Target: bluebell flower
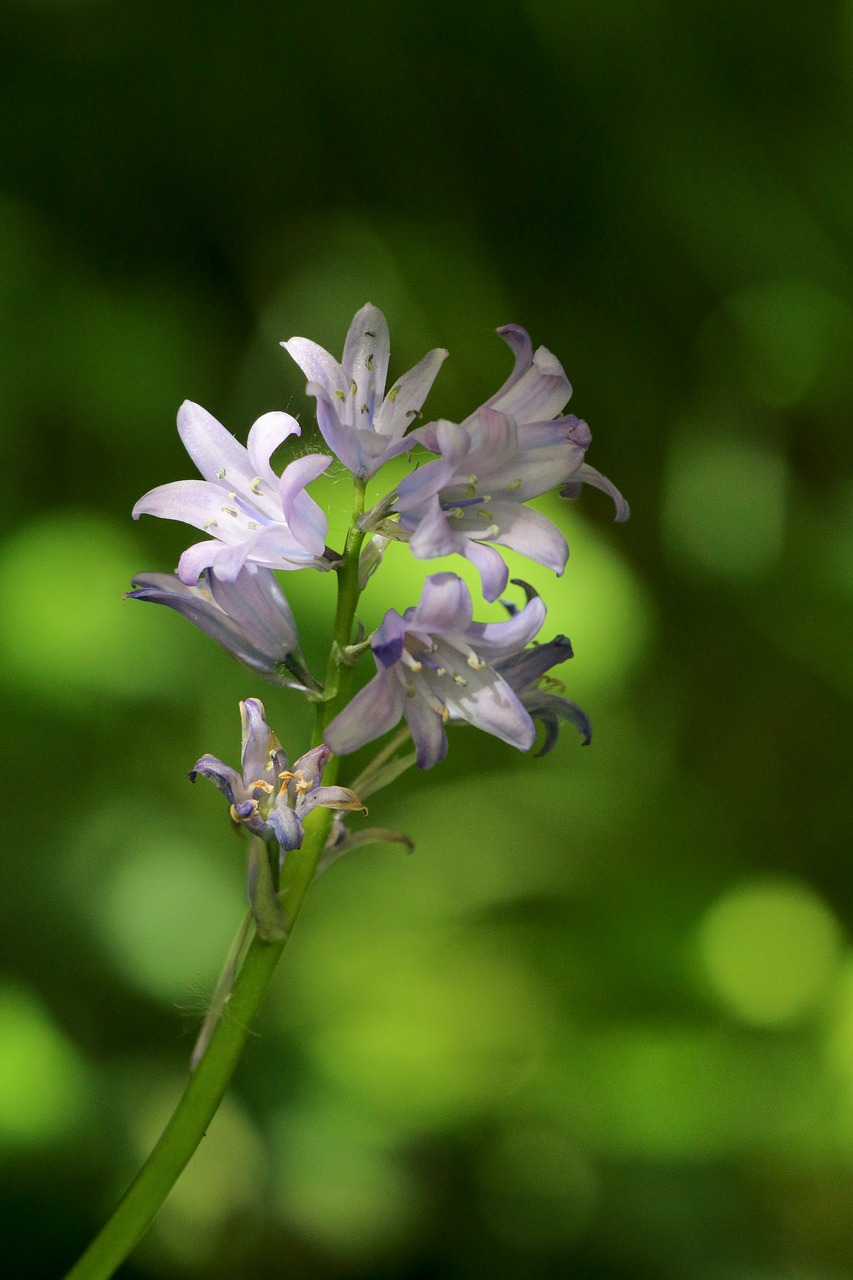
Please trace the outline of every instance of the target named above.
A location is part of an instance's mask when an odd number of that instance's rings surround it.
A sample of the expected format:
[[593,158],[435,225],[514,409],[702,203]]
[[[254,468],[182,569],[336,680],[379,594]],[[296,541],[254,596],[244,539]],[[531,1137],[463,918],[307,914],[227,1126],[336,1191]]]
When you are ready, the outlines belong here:
[[191,782],[200,776],[210,779],[228,800],[232,820],[267,842],[277,842],[283,856],[302,845],[304,819],[311,810],[319,806],[340,810],[366,810],[354,792],[345,787],[321,785],[322,773],[331,754],[330,748],[323,743],[300,757],[291,768],[281,744],[266,722],[264,706],[258,699],[250,698],[240,704],[242,731],[242,752],[240,773],[212,755],[202,755],[189,774]]
[[178,429],[184,444],[204,479],[173,482],[150,490],[133,508],[134,519],[144,514],[186,522],[211,534],[211,539],[192,545],[181,557],[177,571],[181,581],[192,586],[207,567],[219,578],[233,581],[246,562],[277,569],[294,569],[306,566],[328,569],[331,563],[323,558],[328,524],[325,514],[304,488],[326,470],[331,460],[327,455],[308,454],[290,463],[278,478],[269,464],[272,453],[289,436],[300,433],[300,426],[288,413],[266,413],[252,425],[245,448],[203,408],[187,400],[178,413]]
[[535,729],[530,715],[509,683],[490,665],[512,656],[527,645],[544,622],[545,604],[536,596],[506,622],[474,623],[471,596],[466,584],[453,573],[440,573],[427,578],[419,604],[401,615],[390,609],[371,640],[377,674],[333,720],[326,730],[325,741],[337,754],[345,754],[389,731],[404,716],[411,731],[419,767],[429,768],[443,758],[447,751],[446,724],[451,718],[463,720],[525,751],[535,742]]
[[241,663],[272,683],[317,691],[317,684],[306,670],[299,651],[299,640],[294,616],[273,570],[249,563],[244,566],[233,581],[221,579],[206,568],[198,585],[186,585],[175,574],[145,573],[137,575],[126,598],[163,604],[183,616],[216,641]]
[[[394,507],[399,514],[399,528],[417,557],[426,559],[460,553],[478,567],[486,600],[495,601],[505,588],[509,572],[496,546],[507,546],[561,574],[568,558],[568,546],[562,533],[548,518],[524,504],[558,486],[565,495],[574,495],[584,482],[605,488],[615,500],[617,521],[628,518],[628,508],[618,491],[583,459],[592,437],[587,424],[574,415],[558,416],[572,392],[560,362],[545,347],[533,352],[528,334],[516,325],[498,331],[516,353],[515,367],[505,385],[461,424],[440,420],[417,430],[412,437],[440,456],[412,473],[399,484]],[[392,504],[379,504],[384,518]]]
[[419,413],[448,351],[435,348],[385,393],[390,350],[389,330],[382,311],[368,303],[355,316],[348,332],[341,362],[310,339],[295,337],[281,344],[308,378],[307,393],[316,397],[318,426],[327,444],[346,467],[359,479],[371,478],[383,463],[412,446],[405,434]]

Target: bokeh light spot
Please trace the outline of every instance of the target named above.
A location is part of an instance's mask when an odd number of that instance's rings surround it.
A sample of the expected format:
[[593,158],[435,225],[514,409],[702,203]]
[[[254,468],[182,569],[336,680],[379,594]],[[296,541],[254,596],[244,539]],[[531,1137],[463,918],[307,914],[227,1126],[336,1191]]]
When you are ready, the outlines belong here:
[[753,579],[773,567],[782,552],[785,530],[787,474],[784,460],[773,451],[751,441],[727,438],[694,430],[677,437],[670,453],[663,515],[665,536],[671,547],[708,569],[735,580]]
[[281,1113],[273,1129],[273,1143],[277,1154],[276,1191],[282,1218],[328,1249],[364,1259],[375,1254],[384,1257],[410,1235],[419,1215],[419,1195],[410,1172],[384,1132],[367,1124],[352,1111],[340,1108],[330,1096],[309,1100],[300,1108]]
[[54,512],[23,527],[0,549],[0,655],[10,669],[39,696],[64,701],[89,699],[93,694],[140,695],[171,688],[183,680],[182,646],[178,629],[161,627],[158,612],[122,599],[139,558],[133,540],[109,520],[89,511]]
[[[200,1015],[240,917],[241,909],[234,878],[218,859],[218,853],[178,838],[159,838],[153,834],[128,842],[112,866],[102,869],[90,901],[99,931],[121,969],[143,990],[168,1002],[188,999],[197,983],[196,996]],[[235,843],[234,856],[240,859],[244,850]]]
[[838,923],[824,902],[808,887],[793,883],[769,881],[739,885],[714,903],[701,922],[698,933],[699,952],[708,979],[715,994],[739,1018],[758,1025],[771,1026],[790,1023],[808,1014],[825,994],[840,964],[841,935]]
[[0,1147],[44,1142],[61,1135],[81,1119],[87,1096],[87,1080],[82,1062],[74,1049],[33,996],[18,988],[2,987],[0,994]]
[[844,349],[848,352],[853,325],[849,309],[841,300],[811,281],[775,280],[729,296],[726,307],[741,335],[745,378],[758,398],[774,407],[787,408],[801,401],[819,380],[835,349]]

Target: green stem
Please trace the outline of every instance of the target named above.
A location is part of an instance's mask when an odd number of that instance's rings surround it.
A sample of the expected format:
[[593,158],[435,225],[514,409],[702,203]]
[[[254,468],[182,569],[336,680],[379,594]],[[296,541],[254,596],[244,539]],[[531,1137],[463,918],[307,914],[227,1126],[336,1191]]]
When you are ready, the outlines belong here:
[[[282,870],[280,892],[287,925],[287,937],[271,942],[252,937],[229,994],[217,989],[217,1017],[204,1023],[205,1047],[195,1056],[188,1082],[171,1118],[153,1151],[105,1226],[67,1276],[65,1280],[108,1280],[139,1241],[203,1138],[230,1083],[245,1044],[324,851],[332,820],[332,810],[318,807],[305,818],[302,848],[290,851]],[[364,483],[356,480],[353,512],[342,562],[338,569],[338,599],[326,686],[335,689],[334,697],[318,705],[314,745],[320,744],[327,724],[348,700],[352,679],[351,668],[340,661],[341,652],[350,644],[359,595],[358,562],[364,535],[356,524],[364,509]],[[235,965],[246,935],[240,931],[225,966]],[[324,781],[332,783],[337,775],[337,758],[331,758]]]

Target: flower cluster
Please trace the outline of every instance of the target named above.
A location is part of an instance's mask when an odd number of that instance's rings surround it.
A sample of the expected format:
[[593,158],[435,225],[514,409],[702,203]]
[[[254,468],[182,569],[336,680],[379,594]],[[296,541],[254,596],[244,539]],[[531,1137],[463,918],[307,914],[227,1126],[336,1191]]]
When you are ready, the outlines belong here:
[[[423,405],[448,352],[436,348],[386,390],[390,355],[389,329],[381,310],[367,303],[353,319],[340,360],[305,337],[294,337],[281,344],[305,375],[327,452],[300,454],[276,472],[272,454],[301,431],[295,419],[283,412],[268,412],[253,423],[245,447],[202,407],[186,401],[178,415],[178,431],[202,478],[161,485],[139,499],[133,515],[149,514],[194,525],[209,536],[182,552],[176,574],[148,573],[135,578],[130,598],[163,604],[195,624],[259,677],[303,692],[318,705],[318,744],[290,766],[257,698],[242,702],[243,760],[240,773],[210,755],[199,759],[190,776],[206,776],[227,796],[233,821],[281,858],[302,844],[304,819],[311,809],[362,810],[356,791],[335,785],[337,759],[405,724],[362,775],[365,794],[395,778],[411,762],[428,769],[442,759],[448,750],[447,726],[463,721],[525,752],[535,747],[537,720],[545,729],[539,755],[555,746],[561,719],[573,724],[588,743],[590,722],[549,671],[573,655],[566,636],[539,643],[546,605],[531,588],[521,609],[508,603],[505,621],[477,623],[470,588],[452,571],[428,576],[419,601],[400,611],[391,607],[372,636],[353,635],[359,592],[380,563],[385,546],[396,540],[419,560],[458,555],[477,568],[486,602],[498,601],[507,589],[508,571],[500,549],[508,548],[561,575],[569,550],[561,528],[529,503],[551,491],[576,498],[584,484],[602,489],[613,499],[617,521],[627,519],[628,507],[618,490],[585,460],[592,436],[586,421],[564,411],[573,391],[560,361],[515,324],[497,330],[515,357],[507,382],[461,421],[423,420]],[[303,569],[337,572],[339,583],[338,621],[324,686],[309,670],[301,653],[295,620],[275,571]],[[336,460],[353,476],[355,503],[345,548],[327,547],[327,516],[307,490]],[[387,462],[405,453],[414,463],[406,476],[367,507],[366,488]],[[369,648],[376,674],[350,698],[350,669]],[[336,817],[324,862],[368,836],[348,833]],[[375,838],[404,839],[381,829]],[[264,881],[275,889],[274,870]],[[333,781],[321,781],[328,765]]]

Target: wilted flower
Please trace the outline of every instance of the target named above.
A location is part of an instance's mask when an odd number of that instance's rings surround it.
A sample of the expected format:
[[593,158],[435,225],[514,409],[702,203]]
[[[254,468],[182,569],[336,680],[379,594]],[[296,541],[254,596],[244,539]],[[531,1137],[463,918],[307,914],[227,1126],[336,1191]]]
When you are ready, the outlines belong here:
[[382,311],[368,303],[355,316],[348,332],[341,363],[312,340],[296,336],[281,344],[308,378],[307,393],[316,397],[318,426],[328,445],[352,473],[363,480],[372,476],[383,463],[410,447],[411,441],[403,436],[419,412],[448,351],[435,348],[385,393],[390,347],[389,330]]
[[447,750],[445,725],[450,718],[464,720],[522,750],[530,749],[536,736],[530,715],[508,682],[490,664],[512,656],[529,643],[544,622],[545,606],[537,596],[506,622],[474,624],[471,596],[466,584],[453,573],[440,573],[427,578],[419,604],[401,615],[390,609],[371,641],[378,674],[329,725],[324,738],[334,751],[343,755],[388,731],[404,716],[410,729],[421,769],[441,761]]
[[133,589],[126,598],[160,603],[174,610],[205,632],[242,663],[270,682],[316,691],[317,685],[301,661],[296,623],[286,598],[273,571],[253,564],[245,564],[232,582],[218,577],[206,568],[198,585],[186,585],[175,574],[143,573],[133,579]]
[[534,353],[528,334],[516,325],[497,330],[516,353],[515,369],[503,387],[460,425],[441,420],[418,429],[413,436],[427,448],[442,455],[406,477],[398,486],[396,504],[400,527],[416,556],[426,559],[456,553],[467,557],[480,571],[485,598],[494,601],[505,588],[508,575],[503,559],[492,544],[509,547],[562,574],[569,549],[562,533],[549,519],[524,504],[558,486],[564,494],[575,493],[585,481],[606,489],[615,500],[618,520],[627,518],[628,508],[618,491],[583,460],[592,436],[586,423],[574,415],[558,416],[571,394],[571,386],[558,360],[543,346]]
[[327,570],[331,565],[323,557],[328,524],[325,514],[304,488],[328,467],[330,460],[326,455],[310,454],[293,461],[278,478],[269,464],[272,453],[289,435],[301,433],[298,422],[285,412],[266,413],[252,425],[245,448],[202,407],[186,400],[178,414],[178,433],[204,479],[173,482],[157,487],[139,499],[132,512],[135,519],[144,513],[188,523],[212,535],[211,539],[193,545],[182,554],[177,570],[181,581],[192,586],[206,567],[223,580],[233,580],[246,562],[283,570],[310,566]]
[[195,764],[189,776],[192,782],[200,775],[211,780],[228,800],[232,819],[267,842],[277,841],[282,853],[301,847],[303,836],[303,820],[317,805],[337,809],[364,809],[358,797],[349,789],[337,786],[321,786],[320,778],[332,751],[324,743],[297,759],[292,770],[278,739],[266,723],[264,706],[258,699],[250,698],[240,704],[242,735],[241,774],[212,755],[204,755]]

